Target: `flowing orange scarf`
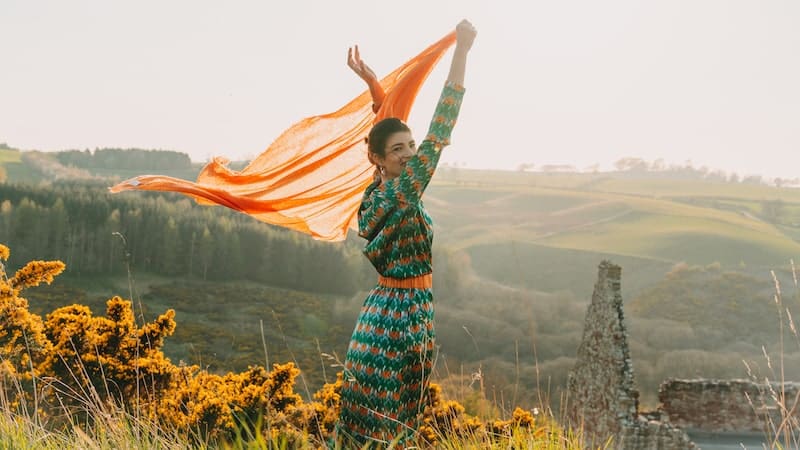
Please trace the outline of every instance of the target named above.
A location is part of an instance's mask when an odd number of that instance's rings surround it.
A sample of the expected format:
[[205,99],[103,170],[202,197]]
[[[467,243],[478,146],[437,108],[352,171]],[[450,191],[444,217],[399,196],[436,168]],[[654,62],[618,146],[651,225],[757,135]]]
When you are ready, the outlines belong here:
[[195,198],[200,204],[225,206],[252,216],[261,221],[307,233],[319,240],[340,241],[345,239],[348,227],[355,227],[355,218],[362,194],[373,178],[374,168],[367,159],[367,148],[364,139],[373,123],[388,117],[396,117],[405,121],[421,86],[435,65],[455,40],[455,32],[451,32],[381,80],[386,96],[378,112],[373,114],[370,94],[367,90],[336,112],[304,119],[287,129],[260,155],[241,171],[231,171],[225,158],[218,157],[204,167],[195,182],[165,176],[145,175],[133,178],[109,188],[112,193],[128,190],[143,190],[179,192]]

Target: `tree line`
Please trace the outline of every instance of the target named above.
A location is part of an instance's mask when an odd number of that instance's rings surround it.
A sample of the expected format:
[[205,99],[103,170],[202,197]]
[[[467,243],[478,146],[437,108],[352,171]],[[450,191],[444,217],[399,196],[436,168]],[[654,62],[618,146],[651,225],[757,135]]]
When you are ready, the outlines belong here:
[[166,169],[191,169],[191,159],[186,153],[164,150],[124,149],[116,148],[102,148],[93,150],[71,150],[56,152],[56,157],[62,165],[88,169],[136,169],[143,170]]
[[28,260],[55,259],[65,262],[68,268],[66,276],[86,277],[125,274],[129,265],[134,271],[207,280],[248,280],[286,288],[335,294],[353,294],[375,275],[360,253],[360,244],[354,236],[349,242],[335,244],[315,241],[304,235],[265,224],[225,208],[200,206],[183,196],[162,193],[108,194],[105,184],[93,182],[60,182],[47,186],[0,184],[0,241],[14,248],[11,264]]

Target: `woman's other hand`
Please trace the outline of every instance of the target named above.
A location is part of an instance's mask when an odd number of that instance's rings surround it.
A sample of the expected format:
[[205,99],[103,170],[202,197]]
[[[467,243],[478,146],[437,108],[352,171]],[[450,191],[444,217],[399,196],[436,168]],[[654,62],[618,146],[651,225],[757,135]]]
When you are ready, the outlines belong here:
[[463,51],[468,51],[471,47],[477,34],[477,30],[468,20],[464,19],[456,26],[456,49],[459,49]]

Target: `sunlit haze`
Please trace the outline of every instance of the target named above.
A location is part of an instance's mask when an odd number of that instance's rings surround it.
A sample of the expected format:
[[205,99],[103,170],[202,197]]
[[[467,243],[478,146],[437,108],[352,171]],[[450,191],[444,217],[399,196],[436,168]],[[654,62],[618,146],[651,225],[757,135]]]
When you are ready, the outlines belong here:
[[[514,169],[523,164],[562,164],[584,169],[596,163],[606,169],[625,156],[712,168],[771,177],[798,177],[800,152],[800,1],[741,1],[733,0],[562,2],[417,1],[391,2],[356,1],[232,2],[146,0],[133,2],[3,0],[0,5],[0,142],[25,150],[56,150],[112,147],[178,150],[199,162],[220,154],[234,160],[249,159],[261,152],[282,130],[303,117],[334,111],[365,89],[363,84],[346,66],[347,46],[359,43],[365,60],[382,76],[452,29],[461,18],[471,19],[479,33],[468,62],[465,100],[452,143],[443,160],[472,168]],[[430,76],[409,121],[418,138],[423,135],[448,69],[449,53]]]

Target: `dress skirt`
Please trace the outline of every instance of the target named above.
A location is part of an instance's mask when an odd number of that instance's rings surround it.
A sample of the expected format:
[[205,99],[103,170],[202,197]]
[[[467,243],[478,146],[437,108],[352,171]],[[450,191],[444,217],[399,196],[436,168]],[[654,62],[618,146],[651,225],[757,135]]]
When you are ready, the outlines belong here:
[[416,434],[420,417],[428,400],[428,390],[434,355],[433,297],[431,288],[400,288],[377,285],[368,295],[359,315],[346,355],[341,394],[341,412],[338,430],[344,439],[352,439],[360,445],[375,441],[387,444],[399,436],[401,442]]

